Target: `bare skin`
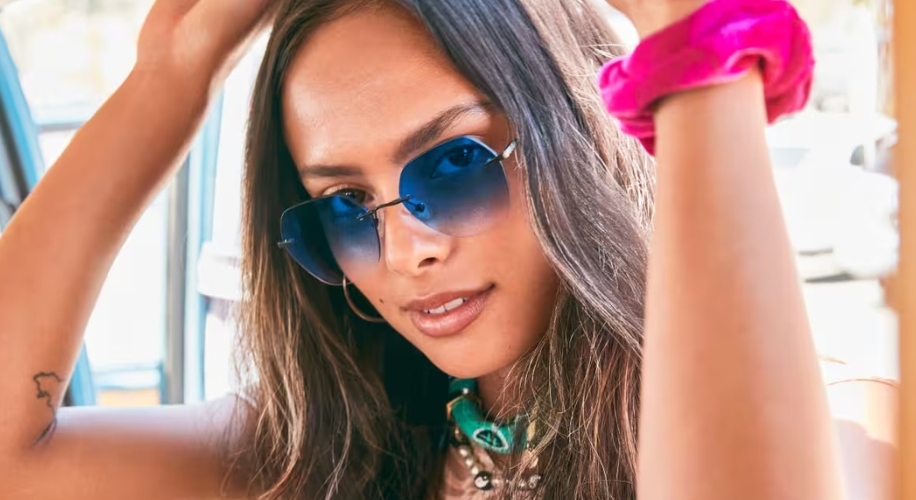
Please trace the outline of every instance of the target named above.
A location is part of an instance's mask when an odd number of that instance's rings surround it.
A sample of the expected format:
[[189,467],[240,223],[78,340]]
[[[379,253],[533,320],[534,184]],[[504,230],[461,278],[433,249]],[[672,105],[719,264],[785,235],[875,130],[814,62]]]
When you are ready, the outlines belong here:
[[[142,210],[176,168],[204,114],[208,100],[263,17],[266,0],[159,0],[144,30],[137,68],[111,99],[83,129],[16,216],[0,241],[0,418],[0,497],[16,500],[58,498],[96,500],[241,497],[241,485],[224,481],[222,437],[235,435],[230,418],[236,405],[229,399],[204,405],[128,410],[87,408],[57,410],[81,342],[83,329],[111,262]],[[769,172],[763,140],[764,120],[759,76],[753,75],[728,86],[672,96],[658,110],[659,199],[650,265],[640,456],[640,499],[664,498],[743,499],[840,499],[828,409]],[[449,92],[425,104],[395,79],[383,80],[386,113],[409,112],[409,116],[391,116],[391,123],[423,122],[443,106],[479,96],[436,55],[425,53],[420,43],[391,44],[387,64],[402,64],[400,74],[418,64]],[[845,408],[842,423],[854,426],[839,441],[865,463],[874,455],[860,448],[865,442],[892,440],[890,416],[847,411],[862,399],[894,396],[881,384],[850,382],[832,386],[835,408]],[[457,265],[480,257],[411,226],[415,238],[398,242],[388,250],[387,272],[399,278],[418,271],[417,263]],[[285,127],[297,162],[342,162],[340,158],[306,158],[322,149],[295,143],[293,136],[324,140],[326,150],[341,151],[340,133],[317,137],[305,133],[314,122],[333,127],[371,126],[359,113],[324,116],[302,109]],[[539,317],[509,339],[498,354],[476,361],[486,402],[496,405],[501,369],[537,338]],[[646,0],[622,6],[644,34],[666,25],[703,2]],[[376,173],[376,188],[392,199],[385,164],[374,164],[368,158],[385,158],[410,127],[369,143],[348,160]],[[482,113],[453,124],[452,134],[472,133],[497,143],[506,140],[507,126],[496,113]],[[381,313],[437,363],[448,363],[444,348],[420,337],[379,301]],[[297,85],[317,85],[333,71],[307,70],[316,61],[297,57],[299,77],[293,76],[284,99],[292,106]],[[382,15],[361,27],[367,36],[405,30]],[[494,281],[509,289],[521,278],[482,269],[472,278]],[[383,297],[377,285],[371,276],[355,282],[373,301]],[[538,255],[519,234],[517,250],[538,267]],[[550,279],[536,271],[527,286],[549,287]],[[353,50],[342,38],[326,33],[339,50]],[[870,477],[851,475],[853,484],[874,484]],[[148,117],[145,128],[131,127],[137,115]],[[505,301],[507,311],[520,291]],[[524,300],[543,300],[535,293]]]
[[[388,8],[357,12],[321,27],[294,58],[283,93],[285,138],[306,190],[314,197],[344,191],[372,206],[397,198],[401,171],[407,160],[447,140],[462,136],[476,136],[496,151],[502,151],[514,138],[506,117],[486,104],[486,98],[454,68],[421,25],[398,9]],[[504,163],[510,194],[510,207],[489,230],[470,237],[450,237],[426,227],[402,207],[386,208],[381,217],[382,263],[347,271],[348,277],[388,322],[447,374],[463,378],[477,378],[492,402],[502,385],[501,370],[532,349],[546,329],[559,284],[529,224],[522,175],[513,156]],[[411,320],[407,307],[410,301],[449,291],[479,290],[489,288],[487,303],[481,315],[459,334],[440,337],[425,335]],[[398,154],[404,140],[431,123],[445,124],[404,155]],[[316,175],[316,166],[348,166],[341,173]],[[417,82],[423,82],[424,92],[417,94]]]
[[[75,409],[57,412],[81,343],[83,331],[110,264],[140,213],[175,171],[205,113],[212,92],[265,19],[266,1],[238,0],[167,0],[156,3],[141,33],[137,65],[122,86],[79,132],[76,138],[18,212],[0,241],[0,336],[2,373],[0,388],[0,470],[4,470],[0,488],[1,498],[113,498],[205,498],[218,496],[223,478],[217,441],[227,429],[233,402],[220,402],[204,408],[190,406],[133,411]],[[139,115],[145,117],[143,127],[131,126]]]

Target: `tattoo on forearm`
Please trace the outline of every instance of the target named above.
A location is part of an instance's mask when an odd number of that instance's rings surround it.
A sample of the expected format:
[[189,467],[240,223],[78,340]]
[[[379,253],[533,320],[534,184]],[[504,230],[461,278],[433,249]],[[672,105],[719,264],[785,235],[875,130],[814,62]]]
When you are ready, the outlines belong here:
[[37,392],[36,399],[43,400],[50,412],[50,421],[35,441],[34,443],[37,444],[50,437],[56,428],[57,424],[55,401],[57,402],[56,393],[63,384],[63,380],[54,372],[40,372],[33,376],[33,380],[36,385]]

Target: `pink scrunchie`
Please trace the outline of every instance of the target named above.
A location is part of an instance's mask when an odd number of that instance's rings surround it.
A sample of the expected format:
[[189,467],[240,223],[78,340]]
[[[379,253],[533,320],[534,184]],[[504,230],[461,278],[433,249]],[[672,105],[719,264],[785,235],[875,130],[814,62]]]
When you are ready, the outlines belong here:
[[655,135],[653,107],[660,99],[673,93],[737,80],[754,67],[762,68],[768,120],[771,124],[782,116],[802,109],[810,96],[814,63],[810,32],[791,4],[784,0],[712,0],[686,18],[644,39],[630,55],[613,60],[604,66],[599,75],[599,86],[605,106],[611,115],[618,120],[622,131],[639,139],[649,153],[654,155]]

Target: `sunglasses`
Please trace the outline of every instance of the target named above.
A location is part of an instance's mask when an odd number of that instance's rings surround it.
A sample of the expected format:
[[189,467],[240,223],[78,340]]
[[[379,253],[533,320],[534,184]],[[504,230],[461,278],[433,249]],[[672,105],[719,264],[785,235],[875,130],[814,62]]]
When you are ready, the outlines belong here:
[[419,155],[404,166],[399,179],[399,198],[370,208],[362,204],[352,190],[311,199],[285,210],[281,217],[281,241],[277,243],[302,267],[318,280],[330,285],[342,285],[345,275],[353,275],[366,266],[377,265],[381,257],[381,241],[379,233],[379,212],[385,208],[401,205],[415,218],[439,233],[455,237],[473,236],[491,227],[508,207],[508,187],[502,162],[512,154],[516,146],[515,139],[499,154],[478,139],[466,136],[449,140]]

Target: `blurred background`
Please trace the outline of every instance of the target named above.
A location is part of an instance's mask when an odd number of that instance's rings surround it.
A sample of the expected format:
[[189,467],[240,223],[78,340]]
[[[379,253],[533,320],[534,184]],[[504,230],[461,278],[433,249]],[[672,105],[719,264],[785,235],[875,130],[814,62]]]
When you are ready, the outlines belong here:
[[[818,62],[815,85],[809,109],[768,129],[778,188],[796,255],[818,348],[825,360],[855,368],[858,373],[897,379],[896,317],[888,306],[893,300],[893,275],[897,259],[897,185],[889,164],[896,138],[896,125],[892,119],[890,32],[891,7],[889,0],[795,0],[812,29]],[[257,49],[234,71],[177,179],[150,206],[128,240],[109,275],[87,330],[85,349],[72,386],[78,404],[149,405],[214,399],[233,389],[235,382],[231,353],[237,337],[232,308],[240,293],[238,269],[241,174],[244,136],[251,87],[261,54]],[[133,66],[137,34],[152,0],[0,0],[0,186],[0,231],[17,199],[3,179],[37,179],[52,164],[78,129],[116,88]],[[621,16],[607,12],[628,45],[636,44],[635,31]],[[144,117],[137,116],[135,126],[144,127]]]

